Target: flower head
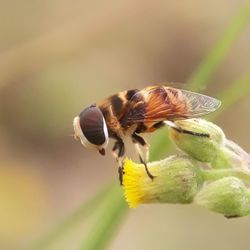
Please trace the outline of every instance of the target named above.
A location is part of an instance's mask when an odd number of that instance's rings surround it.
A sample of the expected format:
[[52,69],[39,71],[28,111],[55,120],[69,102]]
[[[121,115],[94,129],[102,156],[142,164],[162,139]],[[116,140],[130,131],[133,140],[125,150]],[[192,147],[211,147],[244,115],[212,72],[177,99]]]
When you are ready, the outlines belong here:
[[216,125],[212,123],[202,119],[190,119],[186,120],[177,121],[175,124],[183,130],[201,134],[208,135],[209,136],[196,136],[189,134],[181,132],[173,128],[170,128],[170,136],[177,147],[191,156],[195,159],[202,162],[212,162],[217,154],[219,149],[225,142],[225,136],[222,130]]
[[183,156],[181,157],[173,156],[164,160],[147,164],[150,171],[155,177],[153,181],[148,177],[144,167],[144,165],[135,163],[133,161],[126,159],[124,166],[124,173],[123,181],[126,199],[130,207],[134,208],[143,203],[191,203],[199,188],[202,181],[200,170],[195,164],[194,162],[187,157]]

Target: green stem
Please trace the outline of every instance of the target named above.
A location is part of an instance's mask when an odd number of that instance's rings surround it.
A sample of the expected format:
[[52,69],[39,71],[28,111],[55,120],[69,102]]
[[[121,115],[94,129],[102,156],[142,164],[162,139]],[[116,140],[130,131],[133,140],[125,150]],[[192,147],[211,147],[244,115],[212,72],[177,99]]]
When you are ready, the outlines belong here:
[[153,141],[153,143],[150,149],[150,155],[149,160],[152,161],[156,160],[165,153],[170,151],[172,145],[170,140],[168,136],[167,135],[168,132],[167,132],[166,128],[163,128],[162,130],[158,132],[158,134],[154,136]]
[[65,220],[61,223],[54,229],[50,232],[42,239],[35,243],[30,249],[31,250],[44,250],[48,249],[52,246],[54,242],[67,233],[75,224],[80,223],[91,213],[93,212],[93,209],[101,203],[113,188],[114,184],[110,185],[110,184],[105,188],[103,189],[99,192],[86,203],[82,205],[75,211]]
[[109,243],[120,224],[121,220],[123,219],[128,207],[124,200],[121,187],[114,186],[107,198],[106,197],[105,205],[99,217],[97,224],[93,226],[92,230],[90,230],[90,234],[88,236],[84,241],[82,247],[81,245],[80,250],[98,250],[105,249]]
[[204,180],[207,181],[212,181],[220,179],[225,177],[232,176],[240,178],[240,179],[246,181],[249,185],[250,183],[250,172],[248,171],[241,170],[235,169],[223,169],[219,170],[217,169],[215,170],[202,170]]
[[219,115],[227,110],[232,106],[238,102],[240,100],[249,95],[250,89],[250,72],[247,72],[245,75],[238,80],[230,87],[220,94],[218,95],[218,99],[222,100],[222,104],[223,104],[218,111],[211,115],[213,116],[210,116],[214,119]]
[[231,23],[222,35],[221,39],[217,42],[213,48],[208,54],[207,58],[202,62],[195,73],[191,77],[189,82],[191,83],[190,85],[191,89],[195,90],[199,90],[205,87],[207,82],[210,78],[215,72],[228,53],[229,53],[230,49],[243,30],[247,25],[250,20],[250,7],[249,3],[242,8],[237,16],[233,19]]

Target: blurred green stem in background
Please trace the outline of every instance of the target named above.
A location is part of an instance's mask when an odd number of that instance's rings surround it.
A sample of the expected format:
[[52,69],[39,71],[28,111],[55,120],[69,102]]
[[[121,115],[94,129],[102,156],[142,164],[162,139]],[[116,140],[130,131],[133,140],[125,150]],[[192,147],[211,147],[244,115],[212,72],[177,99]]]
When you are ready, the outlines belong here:
[[218,99],[223,100],[222,105],[218,111],[210,116],[213,120],[214,119],[234,104],[248,95],[250,91],[250,71],[238,80],[229,88],[222,93],[218,95]]
[[55,229],[47,234],[44,238],[34,244],[34,246],[30,249],[39,250],[44,250],[48,249],[58,240],[70,231],[70,229],[78,223],[81,223],[88,215],[92,214],[96,207],[101,205],[101,203],[105,200],[107,195],[113,190],[115,185],[113,183],[108,185],[108,186],[104,188],[88,201],[83,204],[68,217],[68,218],[58,225],[57,225]]
[[124,217],[125,213],[128,209],[127,208],[127,204],[124,199],[123,195],[123,191],[120,186],[116,184],[112,189],[109,194],[106,198],[104,208],[97,220],[97,222],[90,231],[91,237],[89,234],[86,240],[84,240],[83,244],[80,248],[80,250],[98,250],[105,249],[109,242],[113,237],[119,226],[121,221]]
[[220,40],[215,44],[213,48],[205,59],[200,65],[195,73],[191,77],[189,81],[190,82],[190,86],[192,90],[198,90],[206,88],[206,83],[215,72],[226,56],[229,52],[233,44],[240,35],[244,28],[246,27],[250,20],[250,5],[249,3],[243,7],[240,11],[238,15],[232,20],[232,22],[224,32]]
[[[207,85],[209,79],[215,72],[218,68],[220,64],[229,52],[230,49],[233,44],[240,35],[250,18],[250,5],[248,4],[241,9],[239,13],[228,27],[220,39],[215,45],[190,79],[190,85],[193,91],[203,88]],[[94,196],[95,204],[99,204],[107,197],[108,204],[105,205],[101,214],[104,218],[94,225],[94,226],[87,236],[83,240],[82,250],[97,249],[104,249],[112,239],[115,230],[120,223],[127,210],[127,206],[121,193],[117,192],[118,186],[118,182],[112,186],[110,191],[113,195],[109,196],[108,194]],[[250,91],[249,75],[234,83],[231,89],[227,90],[219,96],[224,106],[221,112],[227,109]],[[44,250],[48,248],[51,244],[61,236],[63,232],[66,233],[69,227],[73,225],[86,216],[77,216],[71,215],[66,221],[57,227],[55,231],[49,234],[48,238],[44,238],[40,243]],[[162,136],[162,133],[166,133],[166,131],[162,131],[155,139],[155,143],[151,147],[151,151],[150,160],[157,159],[161,156],[162,152],[166,153],[169,148],[169,144],[167,143],[166,136]],[[84,207],[80,210],[85,215],[86,213]],[[241,89],[238,85],[241,84]],[[87,202],[87,207],[90,205]],[[40,248],[32,248],[35,249],[42,249]]]

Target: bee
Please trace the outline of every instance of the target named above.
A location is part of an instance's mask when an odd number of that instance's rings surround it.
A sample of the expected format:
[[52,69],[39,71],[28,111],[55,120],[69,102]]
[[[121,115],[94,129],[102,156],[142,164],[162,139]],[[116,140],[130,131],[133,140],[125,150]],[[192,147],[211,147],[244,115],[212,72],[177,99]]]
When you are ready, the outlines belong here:
[[84,147],[98,150],[101,155],[105,155],[105,150],[109,142],[112,137],[115,141],[112,151],[115,158],[119,166],[119,175],[120,181],[122,184],[123,168],[123,162],[125,154],[125,150],[124,137],[130,137],[138,153],[140,160],[144,165],[148,175],[153,181],[154,177],[150,172],[147,166],[149,146],[141,135],[144,133],[151,133],[167,124],[181,133],[190,134],[196,136],[204,136],[209,137],[209,134],[196,133],[182,129],[175,124],[175,121],[185,119],[201,117],[218,109],[221,103],[219,100],[205,95],[185,90],[164,85],[155,85],[140,89],[130,89],[113,95],[101,102],[93,104],[86,108],[77,116],[73,119],[73,125],[76,139],[80,139]]

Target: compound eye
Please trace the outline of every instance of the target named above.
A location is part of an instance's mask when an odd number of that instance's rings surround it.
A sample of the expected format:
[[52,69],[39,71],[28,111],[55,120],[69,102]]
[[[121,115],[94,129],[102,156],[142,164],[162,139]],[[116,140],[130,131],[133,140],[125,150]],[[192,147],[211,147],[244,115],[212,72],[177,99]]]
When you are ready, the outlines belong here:
[[98,107],[94,106],[90,106],[83,111],[81,113],[79,116],[79,120],[81,129],[84,136],[90,143],[96,146],[100,146],[104,145],[107,141],[108,139],[108,135],[106,123],[104,119],[103,115],[101,111]]

